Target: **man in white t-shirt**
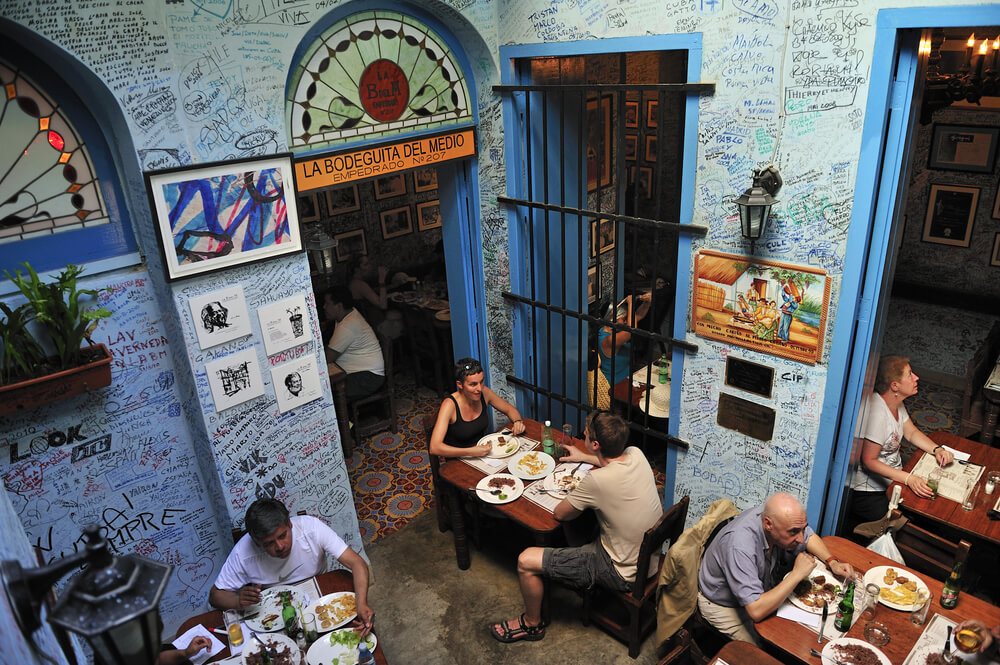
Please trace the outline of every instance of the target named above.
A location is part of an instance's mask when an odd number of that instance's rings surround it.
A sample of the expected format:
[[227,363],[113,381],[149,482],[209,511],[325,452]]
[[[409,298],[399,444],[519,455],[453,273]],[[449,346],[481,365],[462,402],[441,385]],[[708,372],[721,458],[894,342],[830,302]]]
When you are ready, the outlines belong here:
[[345,393],[349,402],[372,394],[382,386],[385,380],[384,360],[378,338],[369,324],[355,308],[351,294],[345,287],[332,287],[324,293],[323,311],[327,317],[336,321],[336,327],[327,345],[326,352],[327,361],[335,363],[346,372]]
[[325,572],[328,554],[352,571],[358,616],[362,621],[366,632],[371,629],[374,612],[367,602],[369,572],[367,563],[321,520],[305,515],[291,517],[283,503],[274,499],[260,499],[251,504],[246,516],[247,533],[238,541],[227,558],[209,594],[209,604],[219,609],[243,609],[261,601],[261,588],[277,584],[290,584]]

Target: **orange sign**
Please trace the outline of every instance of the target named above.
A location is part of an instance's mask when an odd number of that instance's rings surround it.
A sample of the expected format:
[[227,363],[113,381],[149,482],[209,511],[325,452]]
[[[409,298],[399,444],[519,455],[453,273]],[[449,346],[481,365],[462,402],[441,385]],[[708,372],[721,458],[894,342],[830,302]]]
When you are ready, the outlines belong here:
[[408,140],[397,143],[367,148],[316,158],[295,161],[296,190],[302,192],[388,174],[413,168],[471,156],[476,153],[474,129],[468,128],[462,130]]

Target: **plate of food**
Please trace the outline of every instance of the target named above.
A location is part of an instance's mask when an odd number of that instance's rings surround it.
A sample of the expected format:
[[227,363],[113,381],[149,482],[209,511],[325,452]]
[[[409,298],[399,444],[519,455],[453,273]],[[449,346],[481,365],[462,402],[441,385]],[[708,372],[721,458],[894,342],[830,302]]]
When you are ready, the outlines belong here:
[[291,600],[293,607],[305,607],[308,603],[308,597],[300,590],[294,587],[286,585],[276,585],[261,591],[262,597],[260,602],[246,609],[244,622],[253,632],[271,632],[285,628],[281,616],[282,607],[281,592],[288,591],[292,594]]
[[918,577],[908,571],[897,569],[891,566],[876,566],[865,572],[864,579],[865,584],[873,583],[880,586],[879,601],[883,604],[894,609],[905,611],[911,611],[919,605],[918,601],[920,597],[926,598],[929,594],[929,590],[926,584]]
[[801,609],[816,614],[822,614],[823,605],[825,600],[830,610],[835,612],[837,604],[844,593],[844,589],[829,569],[823,563],[818,563],[811,573],[797,585],[789,597],[790,602]]
[[491,450],[486,457],[495,458],[505,458],[514,454],[519,450],[520,442],[517,437],[509,433],[498,432],[485,436],[478,441],[477,445],[489,443],[491,446]]
[[823,662],[836,663],[843,665],[892,665],[889,659],[882,651],[863,640],[853,638],[842,637],[829,640],[822,650]]
[[299,650],[294,640],[281,633],[257,634],[256,640],[252,638],[246,642],[242,650],[241,655],[243,665],[264,665],[265,661],[261,651],[266,647],[270,655],[270,664],[275,665],[299,665],[301,659]]
[[557,469],[551,474],[545,477],[542,484],[544,488],[560,495],[564,496],[576,487],[587,473],[589,469],[587,470],[583,469],[580,464],[573,464],[563,468]]
[[304,610],[313,614],[316,619],[317,632],[326,632],[340,627],[356,617],[356,600],[354,592],[336,592],[322,596]]
[[[358,662],[359,632],[353,628],[346,628],[332,632],[327,636],[321,637],[309,647],[306,656],[307,665],[353,665]],[[374,652],[377,644],[377,639],[374,633],[369,633],[364,639],[370,651]]]
[[540,451],[534,450],[522,452],[516,455],[508,461],[508,469],[510,473],[524,480],[538,480],[548,475],[554,470],[556,463],[552,456]]
[[480,480],[476,487],[476,495],[485,502],[495,504],[503,504],[511,502],[520,497],[524,489],[523,481],[512,475],[504,473],[498,473],[487,476]]

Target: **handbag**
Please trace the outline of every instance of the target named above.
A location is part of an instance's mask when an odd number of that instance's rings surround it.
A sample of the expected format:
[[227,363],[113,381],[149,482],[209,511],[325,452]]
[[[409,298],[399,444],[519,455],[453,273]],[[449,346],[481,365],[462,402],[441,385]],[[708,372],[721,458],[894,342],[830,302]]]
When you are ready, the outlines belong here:
[[906,565],[902,556],[892,537],[891,529],[876,538],[869,544],[868,549],[874,552],[890,559],[902,565]]

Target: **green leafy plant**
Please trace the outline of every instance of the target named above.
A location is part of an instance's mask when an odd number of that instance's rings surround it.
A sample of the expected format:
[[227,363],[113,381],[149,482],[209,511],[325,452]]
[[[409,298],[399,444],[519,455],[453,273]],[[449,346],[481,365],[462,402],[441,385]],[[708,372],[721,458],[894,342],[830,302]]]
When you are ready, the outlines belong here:
[[[82,341],[93,344],[91,336],[99,320],[111,316],[107,308],[85,309],[83,301],[98,296],[99,290],[77,288],[77,277],[84,271],[81,267],[71,264],[52,282],[43,282],[29,263],[22,263],[27,270],[27,277],[18,269],[13,276],[6,270],[4,274],[21,292],[28,301],[14,310],[3,305],[3,311],[6,318],[0,325],[0,334],[4,335],[4,349],[2,373],[6,382],[8,377],[27,378],[48,372],[65,370],[83,364],[86,351]],[[46,358],[40,340],[33,336],[27,326],[36,320],[55,350],[54,356]]]

